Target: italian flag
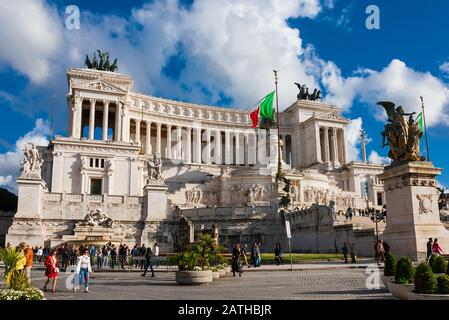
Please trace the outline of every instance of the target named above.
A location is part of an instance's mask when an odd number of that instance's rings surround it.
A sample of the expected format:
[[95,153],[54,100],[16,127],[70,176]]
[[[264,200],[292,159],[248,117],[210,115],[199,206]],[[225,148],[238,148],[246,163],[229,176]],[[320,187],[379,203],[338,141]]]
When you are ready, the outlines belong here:
[[424,132],[424,130],[423,115],[421,111],[417,118],[417,122],[419,127],[422,132]]
[[257,128],[259,121],[259,117],[270,120],[273,120],[274,114],[273,101],[274,103],[275,90],[267,95],[262,99],[259,101],[255,109],[250,113],[250,117],[253,123],[252,128]]

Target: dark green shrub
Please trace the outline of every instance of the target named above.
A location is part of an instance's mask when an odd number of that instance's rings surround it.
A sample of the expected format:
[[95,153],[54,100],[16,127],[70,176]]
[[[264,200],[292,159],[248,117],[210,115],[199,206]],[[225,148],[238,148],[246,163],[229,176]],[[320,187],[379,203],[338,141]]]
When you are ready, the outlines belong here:
[[395,275],[396,267],[396,258],[393,254],[389,253],[387,253],[385,257],[385,263],[384,272],[384,276],[393,276]]
[[432,269],[433,270],[436,260],[437,256],[433,254],[430,257],[428,262],[430,266]]
[[439,256],[437,257],[436,258],[434,264],[432,267],[432,271],[435,273],[446,273],[448,264],[446,260],[445,260],[443,256]]
[[402,257],[398,262],[396,267],[395,278],[395,282],[400,284],[413,283],[414,279],[414,271],[413,262],[411,258],[407,257]]
[[429,264],[425,262],[421,262],[418,266],[415,273],[415,289],[417,293],[432,294],[436,293],[437,287],[437,282],[436,277],[433,272]]
[[449,294],[449,276],[447,275],[442,275],[437,278],[437,290],[438,294]]

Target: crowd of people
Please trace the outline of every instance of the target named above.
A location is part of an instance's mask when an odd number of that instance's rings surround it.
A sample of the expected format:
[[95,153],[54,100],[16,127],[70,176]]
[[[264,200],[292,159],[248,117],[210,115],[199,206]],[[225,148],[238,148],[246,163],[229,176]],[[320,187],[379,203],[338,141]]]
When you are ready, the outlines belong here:
[[372,208],[364,209],[357,209],[349,207],[347,209],[345,213],[341,210],[339,211],[339,215],[343,215],[344,214],[346,220],[351,221],[354,216],[367,217],[372,218],[376,217],[381,219],[379,220],[381,220],[385,221],[386,219],[387,214],[386,205],[384,205],[381,210],[376,209]]

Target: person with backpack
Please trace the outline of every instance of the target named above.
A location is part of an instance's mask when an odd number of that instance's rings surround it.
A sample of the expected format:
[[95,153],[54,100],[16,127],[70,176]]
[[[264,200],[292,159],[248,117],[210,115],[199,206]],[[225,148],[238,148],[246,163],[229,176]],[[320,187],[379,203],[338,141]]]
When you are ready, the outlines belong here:
[[150,277],[155,277],[154,270],[153,270],[151,258],[152,258],[153,254],[152,250],[150,246],[149,245],[147,249],[146,247],[146,251],[144,255],[145,259],[145,269],[143,274],[140,275],[144,278],[147,272],[147,271],[149,267],[153,275]]

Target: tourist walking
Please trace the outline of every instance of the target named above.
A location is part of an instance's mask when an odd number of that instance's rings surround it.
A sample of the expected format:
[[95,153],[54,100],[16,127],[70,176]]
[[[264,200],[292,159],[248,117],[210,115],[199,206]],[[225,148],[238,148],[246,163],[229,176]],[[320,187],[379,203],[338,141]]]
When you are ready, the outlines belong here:
[[82,284],[83,283],[83,279],[84,277],[85,287],[85,293],[89,292],[89,277],[92,273],[91,262],[90,254],[88,250],[84,248],[82,256],[81,254],[77,259],[77,262],[76,273],[79,274],[79,281],[77,286],[76,284],[73,291],[77,291]]
[[382,263],[380,262],[385,262],[385,250],[383,244],[383,240],[379,240],[377,244],[377,264],[379,265]]
[[96,248],[92,243],[89,248],[89,252],[90,260],[91,264],[94,264],[95,262],[96,256],[96,252],[97,252]]
[[43,249],[41,245],[37,250],[36,255],[36,261],[40,264],[42,263]]
[[150,277],[155,277],[154,271],[152,266],[151,259],[153,255],[152,249],[149,245],[144,255],[145,261],[145,269],[143,274],[141,274],[144,278],[147,272],[147,271],[149,267],[152,273],[152,276]]
[[146,248],[144,244],[142,244],[142,245],[139,249],[139,264],[141,271],[145,266],[145,260]]
[[255,242],[252,252],[253,256],[253,266],[256,267],[260,267],[261,260],[260,253],[260,243]]
[[274,253],[275,255],[275,259],[276,265],[284,264],[282,256],[282,253],[281,246],[280,242],[276,242],[275,245]]
[[350,253],[351,257],[351,263],[355,263],[357,262],[356,258],[356,254],[355,245],[354,243],[350,243],[349,248]]
[[433,244],[432,247],[432,252],[433,254],[438,256],[439,255],[443,253],[444,253],[444,252],[440,246],[438,242],[438,239],[435,239]]
[[52,249],[46,259],[45,264],[46,267],[45,276],[47,276],[47,279],[42,290],[47,291],[47,285],[48,285],[51,280],[52,282],[52,287],[51,292],[54,293],[56,292],[56,283],[59,271],[58,264],[58,259],[56,255],[56,250]]
[[102,264],[103,268],[106,268],[108,265],[109,252],[107,247],[105,244],[102,249]]
[[426,255],[427,259],[428,260],[429,260],[432,254],[433,240],[434,239],[430,238],[429,239],[426,245],[427,249]]
[[97,270],[101,269],[102,263],[102,255],[100,247],[96,248],[96,260]]
[[31,247],[24,242],[22,242],[18,245],[23,252],[25,257],[25,261],[24,270],[28,283],[31,283],[31,270],[33,266],[34,255],[32,247]]
[[348,255],[349,249],[346,242],[345,242],[343,247],[342,248],[342,252],[344,257],[345,263],[348,263]]
[[248,251],[247,247],[247,243],[246,245],[245,243],[241,249],[241,256],[242,254],[244,264],[249,268],[250,268],[250,265],[248,264],[247,255]]
[[126,246],[122,244],[120,244],[119,251],[119,259],[121,267],[121,269],[125,269],[125,264],[127,252]]
[[159,247],[156,241],[153,246],[153,249],[152,249],[154,257],[154,262],[156,267],[159,267]]
[[117,250],[115,246],[116,245],[112,245],[111,252],[110,251],[111,261],[111,268],[114,269],[115,269],[115,266],[117,262]]
[[242,271],[242,267],[240,259],[241,254],[240,245],[238,242],[234,247],[232,253],[232,270],[234,278],[236,276],[236,272],[238,272],[240,277],[241,277]]

